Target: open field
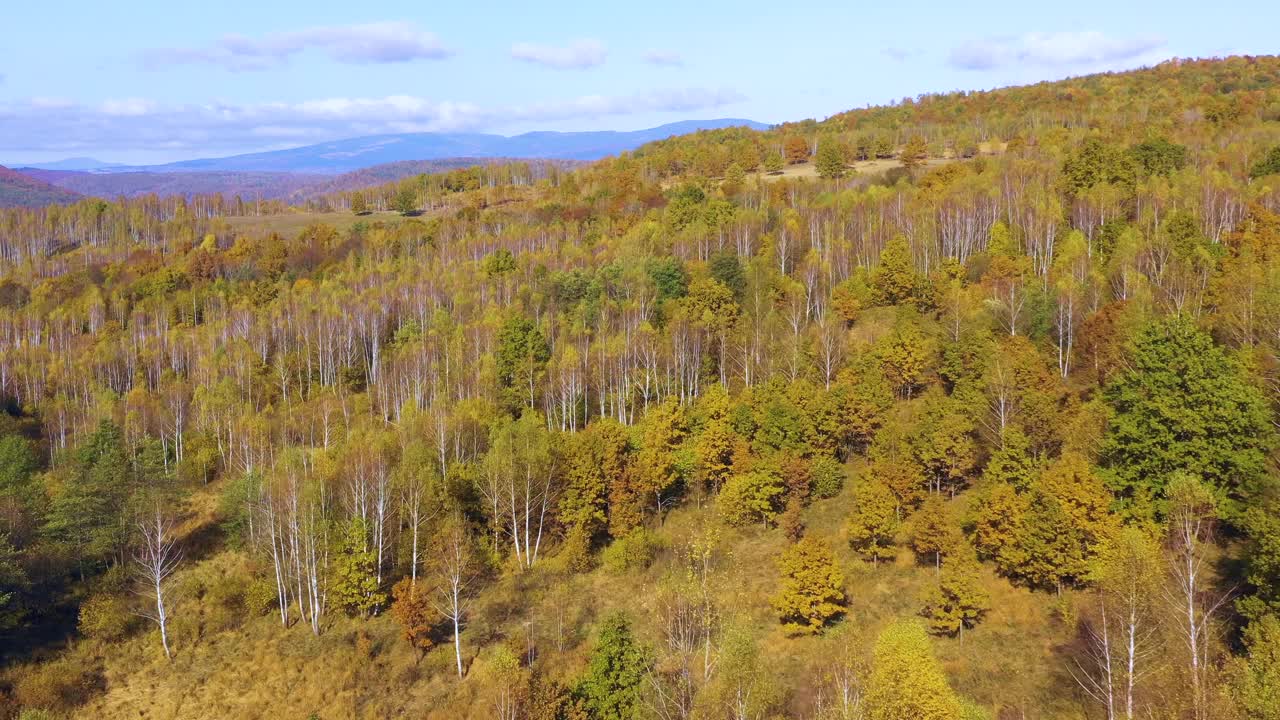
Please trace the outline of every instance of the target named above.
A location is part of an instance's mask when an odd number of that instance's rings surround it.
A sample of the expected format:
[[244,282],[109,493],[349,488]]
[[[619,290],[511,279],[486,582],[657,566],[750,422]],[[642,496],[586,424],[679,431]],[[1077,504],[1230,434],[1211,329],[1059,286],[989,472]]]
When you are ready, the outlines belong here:
[[399,213],[391,211],[375,212],[360,216],[347,212],[310,212],[299,210],[294,212],[226,218],[225,222],[234,230],[275,233],[287,238],[296,236],[303,228],[315,223],[323,223],[331,226],[340,232],[344,232],[358,223],[390,222],[395,223],[404,219]]

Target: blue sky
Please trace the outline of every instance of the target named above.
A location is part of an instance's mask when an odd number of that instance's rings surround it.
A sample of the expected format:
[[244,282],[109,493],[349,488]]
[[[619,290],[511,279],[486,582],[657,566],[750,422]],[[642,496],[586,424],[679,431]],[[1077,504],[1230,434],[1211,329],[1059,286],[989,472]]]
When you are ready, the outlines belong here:
[[0,11],[0,163],[9,165],[88,155],[107,161],[145,163],[280,148],[366,134],[439,130],[511,134],[532,130],[636,129],[688,118],[741,117],[766,122],[803,119],[933,91],[986,88],[1150,64],[1172,57],[1276,53],[1280,2],[1155,2],[989,3],[739,2],[651,0],[642,4],[544,2],[290,2],[266,0],[175,4],[150,0],[15,2]]

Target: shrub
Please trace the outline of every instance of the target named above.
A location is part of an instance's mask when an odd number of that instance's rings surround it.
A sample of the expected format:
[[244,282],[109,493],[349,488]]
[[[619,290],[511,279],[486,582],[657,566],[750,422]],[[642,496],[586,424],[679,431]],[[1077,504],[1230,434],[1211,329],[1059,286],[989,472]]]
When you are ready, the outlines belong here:
[[106,641],[115,641],[125,636],[133,626],[135,619],[124,597],[116,594],[100,592],[90,596],[82,603],[79,611],[78,628],[81,634],[92,639]]
[[770,523],[777,517],[784,490],[782,481],[772,474],[760,471],[732,475],[721,490],[718,500],[719,510],[729,524],[740,526],[755,522]]
[[647,568],[662,548],[662,542],[645,528],[639,528],[616,540],[604,550],[601,557],[603,565],[612,572],[618,573]]
[[431,593],[426,583],[416,584],[409,578],[403,578],[394,585],[392,591],[393,603],[391,607],[391,614],[400,626],[403,638],[418,652],[418,658],[433,646],[432,631],[444,619],[431,602]]
[[813,459],[810,469],[812,497],[822,499],[836,497],[843,490],[845,475],[845,469],[836,459],[824,456]]
[[88,665],[85,659],[77,656],[69,656],[50,663],[35,666],[17,676],[14,685],[14,694],[20,706],[32,710],[42,710],[52,712],[67,712],[86,702],[92,694],[103,687],[102,678],[96,669]]
[[243,601],[245,609],[251,617],[258,617],[266,614],[276,609],[278,602],[277,588],[273,579],[263,576],[259,576],[250,581],[245,589]]

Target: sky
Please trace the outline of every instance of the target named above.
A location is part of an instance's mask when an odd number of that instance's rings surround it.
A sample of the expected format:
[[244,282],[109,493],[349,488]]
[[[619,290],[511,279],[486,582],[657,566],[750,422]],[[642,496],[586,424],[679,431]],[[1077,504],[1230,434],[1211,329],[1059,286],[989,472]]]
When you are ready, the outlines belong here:
[[683,119],[744,118],[769,123],[813,118],[929,92],[982,89],[1148,65],[1170,58],[1280,52],[1280,2],[1082,1],[1063,3],[858,2],[650,0],[644,3],[498,2],[225,0],[177,5],[156,0],[13,2],[0,9],[0,164],[15,165],[87,155],[108,162],[143,164],[284,148],[361,135],[425,131],[517,133],[535,130],[634,130]]

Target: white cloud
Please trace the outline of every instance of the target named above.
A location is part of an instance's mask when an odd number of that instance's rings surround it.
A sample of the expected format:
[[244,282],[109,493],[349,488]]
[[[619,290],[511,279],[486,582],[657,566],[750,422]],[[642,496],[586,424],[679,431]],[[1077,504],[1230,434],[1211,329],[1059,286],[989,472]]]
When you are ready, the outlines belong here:
[[586,69],[598,66],[605,62],[607,51],[604,44],[597,40],[586,39],[576,41],[568,46],[562,47],[525,43],[518,43],[512,46],[510,53],[512,58],[557,69]]
[[310,49],[318,50],[337,62],[352,64],[394,63],[425,59],[441,59],[451,56],[454,52],[443,46],[436,35],[405,22],[382,22],[347,26],[324,26],[271,34],[256,38],[236,34],[223,36],[214,46],[198,48],[163,48],[146,51],[142,56],[142,64],[149,69],[160,69],[177,64],[213,64],[235,71],[260,71],[283,65],[294,55]]
[[1032,32],[1017,36],[992,37],[968,42],[951,50],[949,61],[952,66],[968,70],[987,70],[1014,65],[1033,65],[1057,67],[1105,64],[1134,59],[1165,46],[1165,39],[1152,35],[1141,35],[1129,37],[1112,37],[1096,31],[1082,32]]
[[688,113],[732,104],[746,99],[736,91],[687,88],[658,90],[627,95],[594,95],[516,105],[494,106],[405,95],[378,97],[331,97],[298,102],[275,102],[252,104],[217,102],[188,105],[165,105],[141,98],[114,99],[95,105],[77,104],[55,98],[38,98],[19,103],[0,102],[0,150],[12,152],[127,152],[159,148],[213,155],[322,142],[338,138],[390,133],[438,131],[478,131],[515,125],[530,125],[646,113]]
[[645,62],[658,66],[675,67],[683,66],[684,62],[682,56],[678,53],[673,51],[656,49],[650,49],[644,53],[642,57]]

